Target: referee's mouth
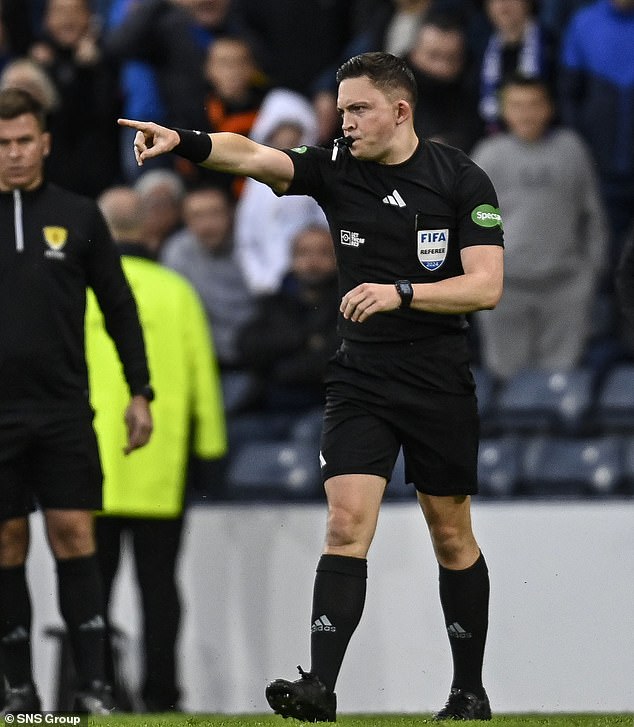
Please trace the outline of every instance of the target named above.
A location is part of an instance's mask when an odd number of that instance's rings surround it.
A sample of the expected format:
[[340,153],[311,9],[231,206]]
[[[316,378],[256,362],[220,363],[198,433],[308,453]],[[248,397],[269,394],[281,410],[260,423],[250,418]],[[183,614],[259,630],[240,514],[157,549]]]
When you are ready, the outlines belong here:
[[356,139],[348,135],[344,135],[335,140],[335,143],[340,147],[345,147],[349,149],[351,148],[353,144]]

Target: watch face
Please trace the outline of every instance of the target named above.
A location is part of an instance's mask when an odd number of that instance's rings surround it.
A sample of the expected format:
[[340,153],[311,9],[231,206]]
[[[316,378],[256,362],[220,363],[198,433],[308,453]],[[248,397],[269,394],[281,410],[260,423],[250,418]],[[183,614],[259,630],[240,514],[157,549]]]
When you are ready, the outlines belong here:
[[395,283],[398,292],[401,298],[401,307],[409,307],[413,297],[413,288],[410,282],[406,280],[400,280]]

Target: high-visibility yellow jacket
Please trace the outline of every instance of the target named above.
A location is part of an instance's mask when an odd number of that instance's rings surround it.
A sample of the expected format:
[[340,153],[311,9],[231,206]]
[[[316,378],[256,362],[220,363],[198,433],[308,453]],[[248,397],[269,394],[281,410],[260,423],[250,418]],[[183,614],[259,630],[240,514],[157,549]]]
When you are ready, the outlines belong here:
[[123,451],[127,438],[123,415],[130,396],[114,346],[104,327],[103,317],[92,293],[88,298],[86,314],[86,349],[92,405],[96,413],[94,422],[104,471],[104,515],[168,518],[178,516],[182,510],[187,465],[190,452],[201,458],[211,459],[221,457],[226,451],[226,430],[219,374],[205,312],[195,291],[183,277],[153,261],[142,257],[123,255],[123,268],[136,299],[144,334],[152,384],[157,396],[151,405],[155,430],[148,445],[125,456]]

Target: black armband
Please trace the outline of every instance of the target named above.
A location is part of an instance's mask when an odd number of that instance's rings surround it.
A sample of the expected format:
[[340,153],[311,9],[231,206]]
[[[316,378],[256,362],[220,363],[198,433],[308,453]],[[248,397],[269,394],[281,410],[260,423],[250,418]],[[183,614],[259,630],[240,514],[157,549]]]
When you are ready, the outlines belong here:
[[180,142],[172,151],[176,154],[197,164],[204,162],[211,153],[212,146],[212,142],[209,134],[202,132],[193,130],[189,130],[173,127],[173,130],[179,134]]

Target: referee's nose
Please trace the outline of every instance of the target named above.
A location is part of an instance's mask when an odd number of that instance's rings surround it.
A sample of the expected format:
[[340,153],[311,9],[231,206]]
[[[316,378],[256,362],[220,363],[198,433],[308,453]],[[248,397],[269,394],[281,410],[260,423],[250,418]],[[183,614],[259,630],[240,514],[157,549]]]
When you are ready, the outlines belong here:
[[353,115],[345,110],[342,114],[342,120],[341,127],[344,132],[349,131],[354,128]]

